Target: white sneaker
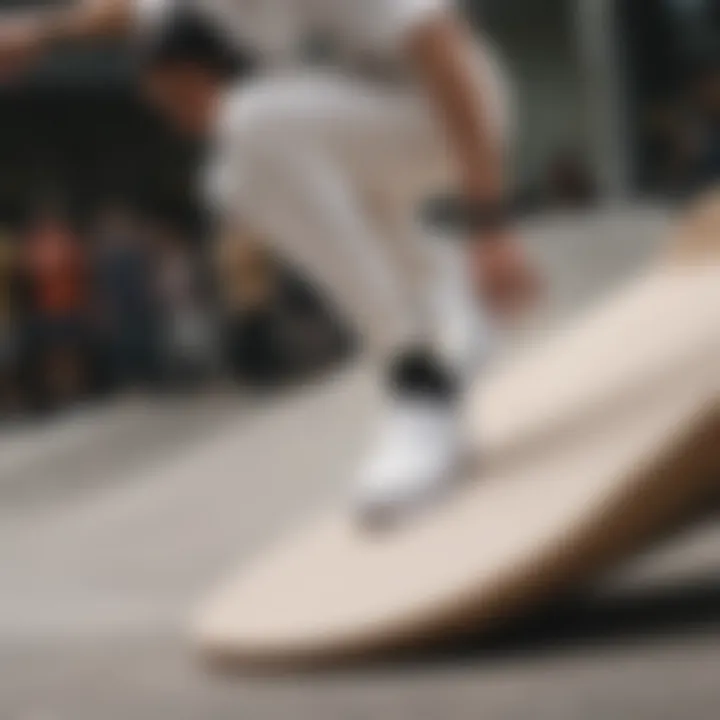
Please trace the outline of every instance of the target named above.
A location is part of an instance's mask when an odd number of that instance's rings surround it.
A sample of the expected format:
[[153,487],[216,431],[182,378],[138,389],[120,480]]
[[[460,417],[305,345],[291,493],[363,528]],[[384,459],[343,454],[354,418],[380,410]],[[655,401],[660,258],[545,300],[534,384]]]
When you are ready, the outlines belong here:
[[457,479],[461,449],[456,403],[426,398],[395,398],[382,425],[378,440],[366,464],[361,470],[354,496],[355,509],[362,523],[374,526],[390,524],[435,501],[445,493]]

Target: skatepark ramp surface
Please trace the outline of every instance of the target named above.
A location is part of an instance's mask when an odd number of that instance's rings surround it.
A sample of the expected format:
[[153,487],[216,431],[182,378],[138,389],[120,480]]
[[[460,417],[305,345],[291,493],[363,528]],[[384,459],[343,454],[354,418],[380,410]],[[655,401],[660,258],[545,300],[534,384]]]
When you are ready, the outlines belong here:
[[720,464],[720,204],[698,209],[698,220],[683,225],[660,261],[533,348],[482,375],[471,398],[467,421],[477,461],[455,496],[415,520],[384,532],[373,532],[361,526],[348,507],[341,507],[248,565],[201,610],[197,628],[198,644],[209,656],[223,661],[302,665],[373,656],[401,646],[414,646],[462,631],[486,629],[617,562],[709,494]]

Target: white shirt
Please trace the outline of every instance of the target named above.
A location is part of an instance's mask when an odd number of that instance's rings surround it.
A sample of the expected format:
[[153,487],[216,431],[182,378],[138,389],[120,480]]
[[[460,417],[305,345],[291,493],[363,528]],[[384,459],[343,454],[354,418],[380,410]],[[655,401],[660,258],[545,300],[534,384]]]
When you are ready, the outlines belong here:
[[[396,56],[404,37],[418,24],[453,5],[453,0],[183,0],[195,6],[225,30],[245,48],[256,53],[265,61],[271,63],[285,63],[294,61],[308,35],[316,33],[328,38],[346,53],[375,57]],[[136,6],[138,22],[142,25],[158,21],[177,4],[179,0],[132,0]]]

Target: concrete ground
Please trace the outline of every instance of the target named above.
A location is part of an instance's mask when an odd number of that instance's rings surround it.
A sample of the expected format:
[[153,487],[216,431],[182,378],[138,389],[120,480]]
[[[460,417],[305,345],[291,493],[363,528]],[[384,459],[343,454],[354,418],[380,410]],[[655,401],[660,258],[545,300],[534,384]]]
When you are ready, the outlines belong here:
[[[470,638],[414,656],[313,677],[223,679],[208,675],[191,654],[183,632],[187,615],[212,584],[261,547],[342,492],[342,482],[362,448],[375,411],[376,392],[371,378],[361,368],[347,368],[322,382],[265,403],[224,395],[160,402],[134,400],[0,438],[0,720],[404,720],[645,720],[714,720],[720,712],[720,528],[712,515],[587,590],[583,597],[561,603],[543,615],[491,639]],[[531,244],[551,278],[550,323],[578,308],[656,251],[663,214],[636,211],[536,223],[530,232]]]

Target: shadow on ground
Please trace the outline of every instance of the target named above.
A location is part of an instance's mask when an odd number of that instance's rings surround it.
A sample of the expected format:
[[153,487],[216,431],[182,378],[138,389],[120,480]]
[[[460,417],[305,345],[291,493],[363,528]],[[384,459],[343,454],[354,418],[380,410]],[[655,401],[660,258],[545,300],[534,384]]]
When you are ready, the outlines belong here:
[[[427,649],[403,652],[382,667],[449,666],[460,663],[496,663],[524,658],[541,657],[580,650],[586,653],[596,648],[628,646],[658,639],[673,639],[704,636],[717,637],[720,643],[720,573],[717,565],[711,569],[686,576],[680,582],[668,580],[630,590],[597,595],[584,592],[559,599],[523,620],[509,622],[504,628],[492,633],[469,633],[438,643]],[[720,526],[720,506],[713,502],[693,520],[700,526]],[[670,546],[675,538],[683,535],[683,524],[665,537],[664,545]]]
[[591,646],[606,645],[624,645],[651,638],[700,633],[720,636],[720,578],[698,578],[678,587],[668,587],[635,593],[629,597],[596,601],[580,598],[566,599],[510,629],[483,636],[469,634],[458,640],[443,643],[426,652],[400,657],[395,662],[403,664],[451,664],[458,661],[507,659],[528,655],[542,655],[570,649],[582,648],[587,651]]

